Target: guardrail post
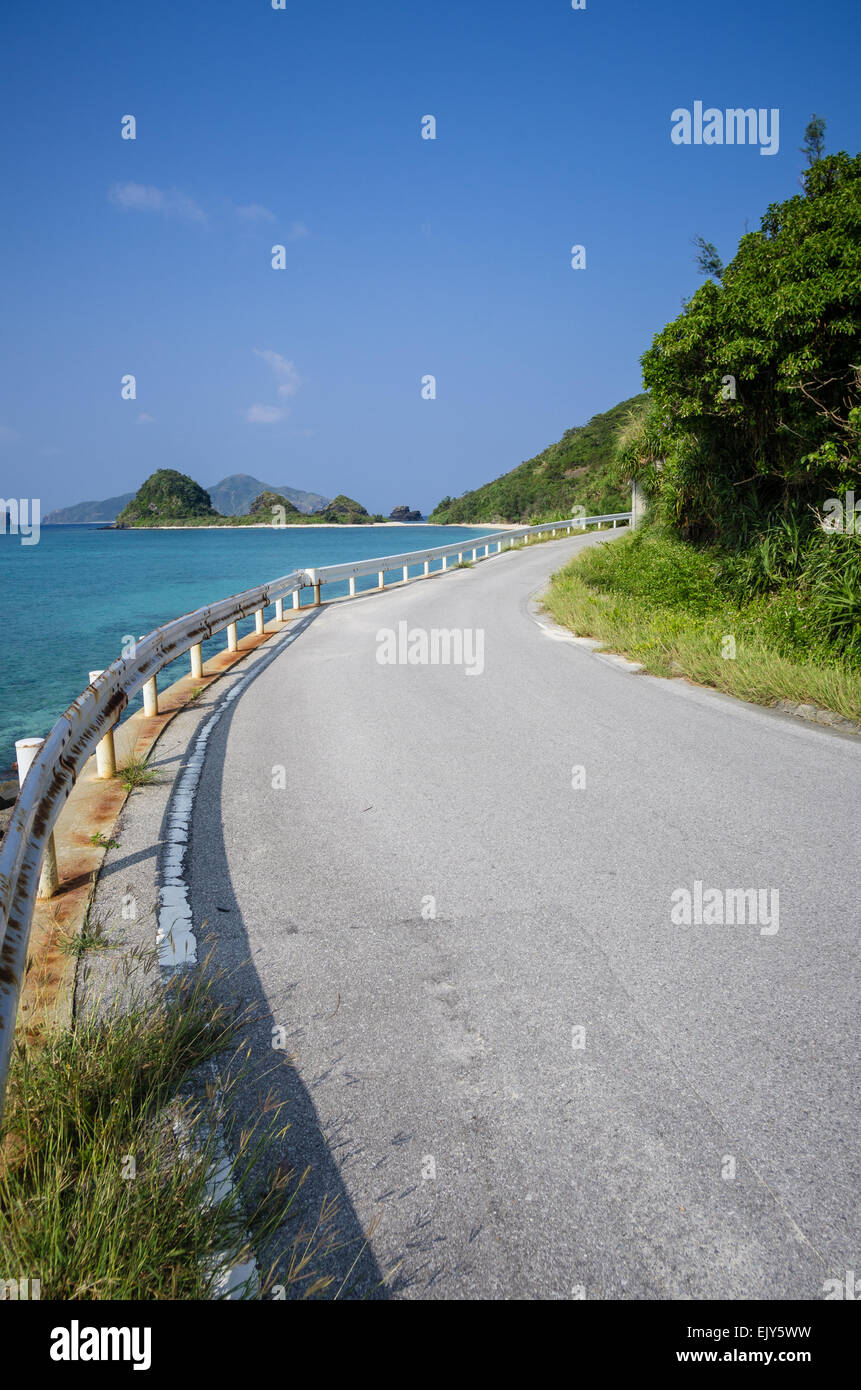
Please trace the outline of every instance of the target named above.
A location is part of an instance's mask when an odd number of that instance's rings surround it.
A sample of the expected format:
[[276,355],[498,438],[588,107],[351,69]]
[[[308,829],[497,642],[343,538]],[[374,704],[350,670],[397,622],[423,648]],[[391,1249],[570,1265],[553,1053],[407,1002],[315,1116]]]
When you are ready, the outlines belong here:
[[406,565],[403,568],[403,582],[407,583],[409,579],[408,571],[410,566]]
[[255,611],[255,631],[258,636],[262,636],[264,633],[264,612],[263,608],[260,608]]
[[472,551],[472,556],[473,562],[477,562],[477,551],[478,547],[474,547]]
[[238,650],[238,646],[237,623],[235,621],[227,624],[226,632],[227,634],[227,648],[229,652],[234,653]]
[[349,577],[349,593],[350,597],[354,597],[356,593],[356,579],[354,575]]
[[[116,770],[116,760],[113,727],[110,727],[98,744],[96,751],[97,771],[99,778],[106,779],[114,777]],[[100,670],[89,671],[89,680],[91,684],[104,672]]]
[[442,567],[443,571],[447,570],[448,564],[448,555],[443,555],[442,560]]
[[384,586],[384,572],[380,571],[378,574],[378,588],[383,590]]
[[425,559],[424,564],[424,575],[427,576],[430,574],[430,561],[427,559]]
[[278,598],[275,602],[275,618],[277,622],[284,622],[283,598]]
[[194,644],[190,649],[190,654],[191,676],[196,679],[202,678],[203,672],[202,643]]
[[298,610],[300,607],[300,592],[298,589],[293,592],[293,606],[294,610]]
[[144,712],[146,717],[152,717],[158,715],[159,711],[158,702],[158,695],[157,676],[153,675],[143,686],[143,696]]
[[[52,831],[47,843],[42,862],[37,893],[37,899],[48,899],[54,896],[59,886],[59,878],[54,835]],[[23,787],[26,776],[44,740],[39,737],[16,741],[15,745],[18,770],[19,787]]]
[[317,581],[313,586],[314,592],[314,596],[313,605],[314,607],[321,606],[321,597],[320,593],[321,587],[321,582]]

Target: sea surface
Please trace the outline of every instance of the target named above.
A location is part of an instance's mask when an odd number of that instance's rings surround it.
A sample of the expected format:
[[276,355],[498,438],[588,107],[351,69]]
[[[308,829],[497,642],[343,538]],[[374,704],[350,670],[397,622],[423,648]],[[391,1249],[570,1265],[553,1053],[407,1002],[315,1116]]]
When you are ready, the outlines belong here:
[[[0,779],[10,777],[16,739],[45,735],[70,703],[88,684],[90,670],[102,669],[120,656],[125,636],[140,637],[170,619],[296,570],[425,549],[489,533],[494,528],[436,527],[416,524],[386,527],[147,530],[108,530],[89,525],[43,526],[37,545],[23,545],[17,535],[0,534]],[[166,683],[188,671],[187,655],[165,671]],[[226,646],[224,632],[204,645],[204,659]],[[347,592],[347,583],[324,586],[323,598]],[[375,575],[356,583],[359,589],[376,585]],[[253,629],[253,618],[240,625],[240,635]],[[140,696],[129,708],[139,708]]]

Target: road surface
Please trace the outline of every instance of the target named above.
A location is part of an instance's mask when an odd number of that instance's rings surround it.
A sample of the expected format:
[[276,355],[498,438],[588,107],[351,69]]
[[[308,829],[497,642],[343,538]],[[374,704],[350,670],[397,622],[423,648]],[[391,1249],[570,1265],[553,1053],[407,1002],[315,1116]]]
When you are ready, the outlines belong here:
[[[595,536],[509,553],[472,569],[326,607],[253,681],[212,733],[193,819],[191,883],[196,922],[214,934],[216,960],[230,971],[231,995],[261,1010],[250,1059],[259,1077],[237,1097],[239,1121],[254,1119],[267,1091],[288,1102],[285,1163],[313,1169],[296,1205],[310,1225],[325,1196],[338,1198],[341,1247],[321,1262],[342,1298],[822,1299],[824,1282],[860,1268],[858,1113],[858,741],[677,682],[635,675],[541,629],[533,602],[551,572]],[[485,668],[379,663],[380,633],[380,629],[483,631]],[[700,890],[762,890],[766,918],[730,925],[674,922],[672,905]]]

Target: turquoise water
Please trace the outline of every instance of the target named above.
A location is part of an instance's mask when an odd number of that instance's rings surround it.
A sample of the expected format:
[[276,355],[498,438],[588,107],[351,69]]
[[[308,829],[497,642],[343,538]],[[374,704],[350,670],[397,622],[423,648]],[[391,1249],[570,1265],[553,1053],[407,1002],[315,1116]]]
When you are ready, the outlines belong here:
[[[37,545],[24,546],[16,535],[0,534],[0,777],[8,776],[16,738],[45,735],[70,702],[86,687],[90,670],[104,668],[120,655],[124,637],[142,635],[170,619],[247,588],[267,582],[295,570],[430,548],[487,533],[491,528],[441,528],[416,525],[385,528],[367,527],[157,531],[111,531],[92,526],[44,526]],[[224,633],[204,645],[204,658],[227,645]],[[188,670],[187,656],[167,671],[175,679]],[[324,598],[347,591],[347,584],[325,586]],[[377,578],[370,576],[356,587],[374,587]],[[240,625],[240,632],[253,630],[253,618]]]

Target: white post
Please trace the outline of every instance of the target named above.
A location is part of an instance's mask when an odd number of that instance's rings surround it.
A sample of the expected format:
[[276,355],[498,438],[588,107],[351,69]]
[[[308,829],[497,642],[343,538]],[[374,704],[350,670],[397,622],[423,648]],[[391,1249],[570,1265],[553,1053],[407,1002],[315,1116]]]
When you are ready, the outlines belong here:
[[238,649],[237,622],[232,622],[227,625],[227,648],[229,652],[236,652]]
[[463,563],[463,552],[459,552],[458,555],[458,563],[461,564]]
[[284,621],[284,605],[283,597],[275,600],[275,620],[280,623]]
[[144,712],[146,717],[153,717],[159,714],[158,703],[158,697],[157,676],[153,675],[145,684],[143,688],[143,694]]
[[473,562],[476,562],[477,558],[477,547],[474,547],[472,552],[472,556]]
[[193,678],[198,679],[202,678],[203,674],[202,645],[198,643],[192,646],[190,650],[191,674]]
[[409,577],[408,572],[409,566],[405,565],[403,568],[403,582],[406,583],[409,581]]
[[448,563],[448,556],[447,554],[442,557],[442,569],[447,571]]
[[[36,898],[45,899],[53,897],[59,886],[59,879],[54,834],[52,830],[47,844],[42,862]],[[15,745],[18,770],[19,787],[23,786],[27,773],[44,741],[41,737],[16,741]]]
[[427,558],[424,562],[424,572],[425,576],[428,576],[430,572],[430,563]]
[[380,571],[378,574],[378,588],[383,590],[384,586],[384,572]]
[[300,592],[298,589],[293,592],[293,609],[297,611],[300,607]]
[[349,596],[354,597],[356,593],[356,581],[355,576],[350,576],[349,583]]
[[634,529],[640,525],[644,518],[646,506],[646,501],[645,496],[638,482],[633,480],[632,484],[631,517],[631,529]]
[[255,631],[257,635],[264,635],[264,610],[261,608],[256,610],[255,615]]
[[[110,727],[98,744],[96,750],[97,772],[99,778],[106,779],[112,778],[116,772],[116,762],[113,727]],[[100,670],[89,672],[89,680],[91,684],[104,672]]]

